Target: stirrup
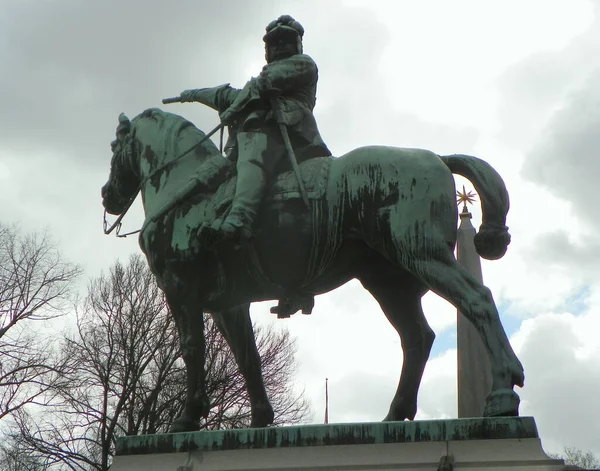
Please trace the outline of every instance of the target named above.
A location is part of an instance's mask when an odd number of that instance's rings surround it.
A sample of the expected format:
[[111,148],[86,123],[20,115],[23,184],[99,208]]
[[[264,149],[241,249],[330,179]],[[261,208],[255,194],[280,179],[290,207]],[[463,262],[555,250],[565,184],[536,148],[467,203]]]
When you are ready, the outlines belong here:
[[299,311],[306,315],[311,314],[314,306],[314,296],[309,294],[303,294],[288,297],[278,301],[278,305],[270,308],[270,312],[277,315],[278,319],[288,318],[292,315]]

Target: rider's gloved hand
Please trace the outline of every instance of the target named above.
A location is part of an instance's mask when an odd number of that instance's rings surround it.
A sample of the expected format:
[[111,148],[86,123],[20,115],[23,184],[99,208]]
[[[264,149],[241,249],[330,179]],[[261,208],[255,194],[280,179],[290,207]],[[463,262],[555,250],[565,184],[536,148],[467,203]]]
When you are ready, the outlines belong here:
[[229,109],[228,109],[220,113],[220,117],[221,123],[227,125],[231,125],[233,122],[236,114]]
[[181,103],[192,102],[194,101],[193,97],[195,90],[184,90],[180,95],[180,101]]

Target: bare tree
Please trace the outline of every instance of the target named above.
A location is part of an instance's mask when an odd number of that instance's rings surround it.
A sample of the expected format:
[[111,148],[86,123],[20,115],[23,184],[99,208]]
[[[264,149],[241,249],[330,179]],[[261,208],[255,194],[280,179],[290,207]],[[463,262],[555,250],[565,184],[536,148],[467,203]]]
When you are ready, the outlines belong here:
[[[172,321],[164,297],[141,256],[133,255],[126,267],[117,262],[107,275],[90,282],[87,296],[77,315],[77,332],[62,344],[62,357],[68,366],[65,376],[68,383],[55,390],[54,405],[34,421],[24,411],[17,416],[23,440],[31,450],[51,457],[52,461],[74,470],[108,470],[117,436],[166,432],[168,427],[182,410],[185,396],[186,373],[181,358],[178,334]],[[210,317],[205,314],[207,392],[213,408],[203,427],[209,429],[249,426],[250,408],[244,380],[238,370],[232,353]],[[292,392],[292,379],[295,368],[293,339],[286,333],[276,333],[274,329],[256,329],[258,350],[261,354],[265,385],[273,403],[276,415],[276,423],[297,423],[305,419],[310,410],[303,395]]]
[[44,457],[38,454],[33,454],[21,443],[18,431],[6,430],[4,434],[3,439],[0,445],[0,471],[49,471],[49,466]]
[[0,224],[0,419],[16,412],[25,405],[44,400],[44,393],[50,388],[61,384],[61,363],[52,357],[49,342],[40,332],[43,322],[65,314],[68,304],[70,291],[80,271],[78,267],[63,260],[58,250],[46,234],[23,234],[19,229]]
[[590,451],[585,452],[575,447],[565,447],[562,453],[556,454],[549,454],[549,456],[555,459],[563,459],[566,465],[573,467],[576,469],[589,469],[591,470],[600,469],[600,458],[596,456]]

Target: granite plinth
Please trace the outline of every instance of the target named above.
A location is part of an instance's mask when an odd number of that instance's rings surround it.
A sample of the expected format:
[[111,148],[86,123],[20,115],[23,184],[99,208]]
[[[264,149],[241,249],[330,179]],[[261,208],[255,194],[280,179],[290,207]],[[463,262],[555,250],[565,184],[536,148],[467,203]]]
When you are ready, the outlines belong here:
[[530,417],[508,417],[400,422],[316,425],[262,429],[248,429],[121,437],[117,443],[117,453],[110,471],[272,470],[396,470],[446,470],[467,468],[474,470],[524,469],[531,471],[564,470],[564,462],[548,458],[542,450],[534,419]]

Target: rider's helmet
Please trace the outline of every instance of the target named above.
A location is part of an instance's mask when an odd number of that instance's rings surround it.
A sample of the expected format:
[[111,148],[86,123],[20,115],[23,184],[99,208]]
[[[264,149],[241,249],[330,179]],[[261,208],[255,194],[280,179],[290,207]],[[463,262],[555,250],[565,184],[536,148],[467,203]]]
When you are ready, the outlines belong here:
[[276,46],[281,43],[295,46],[295,53],[299,54],[303,52],[302,43],[302,38],[304,33],[304,29],[301,24],[289,15],[282,15],[276,20],[269,23],[266,28],[266,33],[263,38],[267,52],[267,62],[269,62],[273,59],[269,55],[269,46]]

